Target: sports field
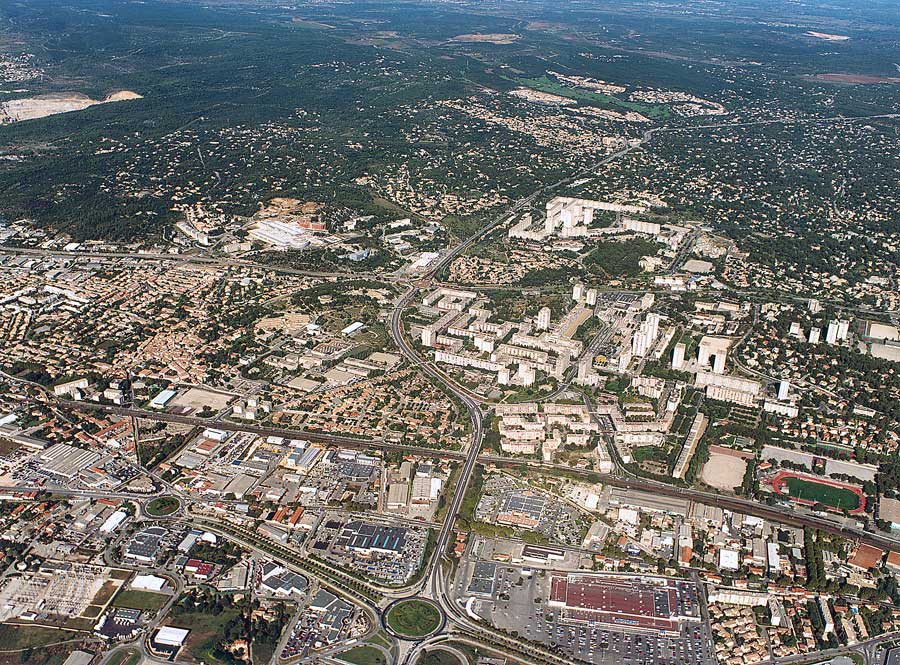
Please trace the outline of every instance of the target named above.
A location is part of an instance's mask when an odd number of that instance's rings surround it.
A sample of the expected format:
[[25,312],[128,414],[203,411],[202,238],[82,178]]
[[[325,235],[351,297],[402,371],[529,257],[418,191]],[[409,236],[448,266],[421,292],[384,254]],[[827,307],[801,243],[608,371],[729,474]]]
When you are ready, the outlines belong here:
[[785,494],[806,505],[821,504],[837,510],[846,510],[850,512],[858,512],[864,508],[864,497],[860,489],[854,486],[841,484],[833,481],[820,481],[795,474],[782,472],[775,477],[772,482],[773,489],[780,494]]
[[859,497],[853,492],[845,488],[821,484],[790,476],[786,481],[787,492],[790,496],[831,506],[840,509],[854,510],[859,508],[860,502]]

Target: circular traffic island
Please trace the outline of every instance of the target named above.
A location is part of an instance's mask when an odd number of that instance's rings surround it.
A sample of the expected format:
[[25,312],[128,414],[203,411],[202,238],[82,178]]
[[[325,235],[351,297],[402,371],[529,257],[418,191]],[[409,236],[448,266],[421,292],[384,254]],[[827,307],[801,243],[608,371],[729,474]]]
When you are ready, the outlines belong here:
[[421,598],[408,598],[395,602],[386,608],[383,617],[384,627],[392,634],[399,639],[417,641],[434,634],[442,628],[445,622],[445,617],[441,609],[432,601]]
[[160,496],[149,501],[144,507],[144,511],[148,516],[155,517],[166,517],[171,515],[177,511],[180,507],[180,502],[177,498],[170,496]]

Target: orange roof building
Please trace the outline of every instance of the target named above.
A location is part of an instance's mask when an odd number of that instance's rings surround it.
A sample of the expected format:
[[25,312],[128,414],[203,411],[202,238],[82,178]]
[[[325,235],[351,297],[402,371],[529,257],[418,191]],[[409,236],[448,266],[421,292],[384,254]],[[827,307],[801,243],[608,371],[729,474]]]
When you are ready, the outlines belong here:
[[886,553],[882,550],[873,546],[864,544],[860,544],[857,548],[852,557],[848,560],[848,564],[862,570],[867,571],[879,564]]

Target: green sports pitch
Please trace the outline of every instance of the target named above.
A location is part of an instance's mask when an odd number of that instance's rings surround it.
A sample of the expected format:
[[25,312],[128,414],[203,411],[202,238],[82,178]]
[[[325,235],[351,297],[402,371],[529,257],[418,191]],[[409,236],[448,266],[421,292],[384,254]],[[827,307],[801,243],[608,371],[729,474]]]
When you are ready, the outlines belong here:
[[854,492],[845,488],[810,481],[795,477],[787,477],[784,482],[785,491],[790,496],[801,500],[819,503],[841,510],[845,509],[851,511],[860,508],[860,497]]

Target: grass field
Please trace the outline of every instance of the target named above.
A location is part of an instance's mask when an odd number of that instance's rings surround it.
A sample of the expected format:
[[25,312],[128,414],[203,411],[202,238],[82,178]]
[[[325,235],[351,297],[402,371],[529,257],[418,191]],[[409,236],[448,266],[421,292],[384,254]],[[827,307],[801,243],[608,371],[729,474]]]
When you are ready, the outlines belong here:
[[64,620],[61,625],[62,627],[71,631],[75,631],[89,633],[92,631],[96,623],[96,619],[85,617],[73,617]]
[[93,647],[86,644],[69,643],[26,651],[6,653],[0,653],[0,665],[21,665],[25,662],[29,665],[63,665],[70,654],[83,645],[89,652],[92,648],[96,649],[96,642]]
[[351,649],[338,655],[337,659],[356,665],[386,665],[387,661],[381,651],[371,646],[362,645]]
[[89,605],[82,614],[82,617],[94,619],[98,618],[103,611],[103,606],[97,605]]
[[0,644],[4,650],[17,650],[40,647],[78,637],[70,632],[61,632],[55,629],[35,626],[0,624]]
[[466,665],[461,663],[458,657],[449,651],[436,649],[422,655],[415,663],[415,665]]
[[838,509],[855,510],[860,506],[859,495],[847,489],[818,483],[794,477],[787,477],[785,481],[785,489],[790,496],[800,499],[824,504]]
[[170,624],[176,627],[189,629],[191,631],[187,638],[184,648],[186,655],[192,660],[209,664],[222,662],[212,656],[212,652],[223,637],[224,627],[230,620],[238,615],[238,610],[227,610],[217,615],[198,613],[185,613],[172,618]]
[[175,512],[180,506],[178,499],[171,497],[158,497],[149,502],[146,506],[146,513],[152,516],[168,516]]
[[386,620],[389,627],[399,635],[414,637],[419,637],[427,635],[437,629],[441,621],[441,615],[437,608],[429,602],[412,599],[396,603],[387,613]]
[[9,439],[5,438],[0,438],[0,456],[5,456],[14,451],[18,449],[21,446],[19,444]]
[[107,604],[121,585],[116,581],[110,580],[105,582],[98,592],[97,592],[92,600],[92,605],[104,606]]
[[388,636],[383,632],[379,631],[370,638],[367,642],[374,644],[380,645],[387,649],[392,648],[392,642]]
[[163,607],[169,599],[169,596],[159,593],[137,590],[123,590],[115,599],[113,603],[115,606],[140,610],[145,611],[156,611]]
[[262,641],[258,639],[254,639],[252,647],[252,659],[254,665],[268,665],[274,655],[277,646],[276,642]]
[[113,659],[109,661],[108,665],[138,665],[142,659],[140,654],[134,652],[127,651],[116,655]]

